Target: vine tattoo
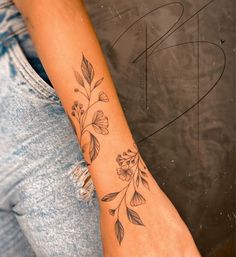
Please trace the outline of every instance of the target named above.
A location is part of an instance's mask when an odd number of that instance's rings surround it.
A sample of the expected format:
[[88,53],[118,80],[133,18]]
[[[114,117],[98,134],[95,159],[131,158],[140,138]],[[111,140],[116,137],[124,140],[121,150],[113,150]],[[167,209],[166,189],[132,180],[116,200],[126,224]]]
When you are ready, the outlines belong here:
[[124,228],[121,222],[120,217],[120,212],[122,204],[123,204],[128,220],[135,225],[145,226],[141,219],[139,215],[133,208],[145,204],[146,200],[140,192],[140,186],[142,186],[149,190],[149,184],[146,179],[147,178],[146,167],[142,160],[138,150],[134,143],[135,149],[134,152],[130,149],[117,156],[116,160],[119,166],[116,170],[119,179],[123,181],[126,185],[119,191],[110,193],[104,196],[101,200],[104,202],[109,202],[114,200],[118,200],[116,207],[108,210],[109,214],[115,217],[116,220],[114,225],[115,233],[117,239],[120,245],[124,237]]
[[[80,143],[84,157],[89,166],[98,156],[100,149],[100,144],[96,134],[105,135],[109,133],[108,129],[109,125],[108,118],[101,109],[94,110],[94,106],[101,102],[106,103],[110,101],[106,93],[102,91],[97,91],[97,89],[104,79],[103,77],[97,80],[93,80],[95,74],[93,66],[82,53],[81,69],[81,73],[74,69],[74,74],[78,87],[74,88],[74,92],[79,94],[78,98],[82,100],[82,96],[84,101],[74,100],[71,113],[72,119],[69,114],[68,116],[75,132]],[[116,169],[118,177],[121,180],[126,184],[120,191],[110,193],[104,196],[101,200],[104,202],[117,201],[116,207],[108,210],[109,214],[115,217],[114,230],[117,239],[120,245],[124,237],[124,228],[121,221],[120,212],[125,211],[128,221],[136,225],[145,226],[139,215],[134,209],[136,207],[145,204],[146,200],[140,191],[141,186],[142,186],[149,190],[149,184],[147,181],[147,176],[146,167],[140,155],[136,145],[134,143],[134,150],[129,149],[121,154],[118,154],[116,161],[119,167]],[[79,122],[77,128],[73,121]]]
[[[96,93],[97,89],[104,79],[103,77],[95,81],[94,80],[94,76],[95,74],[93,66],[82,53],[81,69],[81,73],[74,69],[74,75],[78,85],[73,91],[79,94],[79,98],[83,97],[86,104],[83,104],[77,100],[73,102],[71,115],[78,123],[78,128],[77,130],[72,120],[68,114],[71,123],[80,143],[82,143],[82,138],[84,137],[83,143],[82,147],[82,151],[84,154],[85,159],[88,165],[96,159],[99,153],[100,149],[100,144],[96,134],[106,135],[109,133],[108,128],[109,124],[108,119],[104,114],[102,110],[93,111],[92,107],[99,103],[105,103],[109,102],[109,99],[105,92],[101,91]],[[93,113],[92,120],[89,120],[89,112]]]

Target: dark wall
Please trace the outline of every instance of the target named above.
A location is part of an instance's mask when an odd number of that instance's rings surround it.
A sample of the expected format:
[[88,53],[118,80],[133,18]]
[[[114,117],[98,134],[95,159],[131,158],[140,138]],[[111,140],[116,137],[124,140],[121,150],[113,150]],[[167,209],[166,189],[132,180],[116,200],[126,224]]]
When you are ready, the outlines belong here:
[[207,1],[203,0],[189,0],[177,2],[149,0],[87,0],[86,5],[93,22],[111,70],[121,101],[132,131],[147,164],[161,187],[173,202],[192,233],[197,245],[203,256],[210,257],[234,257],[234,226],[236,214],[234,207],[235,138],[235,41],[235,12],[234,0]]

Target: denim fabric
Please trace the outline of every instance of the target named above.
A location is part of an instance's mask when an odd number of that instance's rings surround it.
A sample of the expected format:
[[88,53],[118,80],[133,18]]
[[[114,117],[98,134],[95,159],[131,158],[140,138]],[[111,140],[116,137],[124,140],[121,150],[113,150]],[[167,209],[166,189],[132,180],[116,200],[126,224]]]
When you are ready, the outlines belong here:
[[22,42],[29,43],[30,39],[21,16],[12,2],[0,0],[0,257],[76,257],[95,257],[102,256],[102,249],[99,226],[99,214],[97,197],[92,184],[88,182],[89,173],[72,127],[60,101],[54,89],[46,82],[47,78],[45,72],[40,67],[37,69],[33,68],[24,53]]
[[37,56],[30,56],[29,57],[28,52],[24,52],[27,58],[27,59],[31,65],[34,69],[45,82],[52,86],[53,86],[50,81],[44,69],[40,60]]
[[14,33],[14,36],[21,48],[28,61],[30,64],[43,80],[51,86],[53,86],[50,81],[38,56],[35,49],[32,41],[28,33],[23,33],[18,35],[17,33]]

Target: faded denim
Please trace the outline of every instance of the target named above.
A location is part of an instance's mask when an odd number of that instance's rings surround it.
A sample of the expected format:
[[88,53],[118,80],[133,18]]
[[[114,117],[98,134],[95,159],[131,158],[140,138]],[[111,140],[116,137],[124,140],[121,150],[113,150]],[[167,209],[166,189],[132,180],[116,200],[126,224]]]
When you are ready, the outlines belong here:
[[102,249],[99,226],[99,210],[96,194],[92,183],[88,182],[89,174],[75,135],[67,116],[55,91],[49,84],[46,75],[43,70],[36,72],[27,59],[20,44],[25,45],[31,45],[30,39],[21,16],[12,2],[0,0],[0,144],[0,257],[78,257],[95,257],[102,256]]

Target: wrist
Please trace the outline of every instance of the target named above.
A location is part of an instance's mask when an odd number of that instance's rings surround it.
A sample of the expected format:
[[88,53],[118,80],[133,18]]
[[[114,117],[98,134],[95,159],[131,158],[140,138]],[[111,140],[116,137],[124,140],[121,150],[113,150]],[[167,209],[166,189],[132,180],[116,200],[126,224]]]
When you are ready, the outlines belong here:
[[[148,191],[151,189],[149,184],[150,178],[153,179],[151,174],[147,168],[141,156],[135,143],[133,141],[129,144],[123,144],[119,143],[119,147],[110,147],[110,151],[106,153],[101,153],[98,159],[93,162],[89,165],[89,169],[97,192],[100,200],[106,195],[110,192],[119,192],[120,195],[127,191],[126,195],[127,194],[131,194],[137,191],[137,192],[144,189]],[[109,199],[104,199],[104,201],[110,202]]]

